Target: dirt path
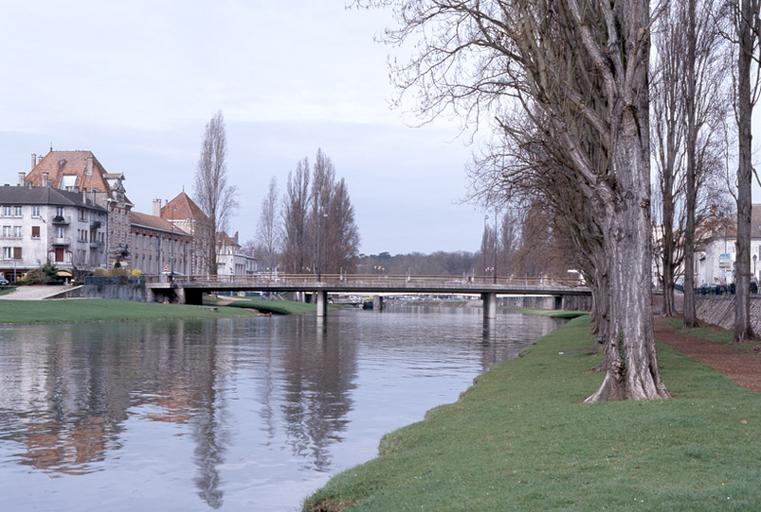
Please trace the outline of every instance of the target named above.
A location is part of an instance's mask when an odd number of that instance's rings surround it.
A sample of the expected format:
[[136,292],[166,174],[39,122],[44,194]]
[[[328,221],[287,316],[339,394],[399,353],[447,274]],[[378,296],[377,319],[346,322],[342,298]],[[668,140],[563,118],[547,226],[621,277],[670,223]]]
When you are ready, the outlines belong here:
[[756,352],[696,337],[683,334],[666,324],[663,318],[655,318],[655,333],[656,339],[667,344],[688,356],[704,364],[725,374],[733,381],[739,385],[757,392],[761,392],[761,357]]

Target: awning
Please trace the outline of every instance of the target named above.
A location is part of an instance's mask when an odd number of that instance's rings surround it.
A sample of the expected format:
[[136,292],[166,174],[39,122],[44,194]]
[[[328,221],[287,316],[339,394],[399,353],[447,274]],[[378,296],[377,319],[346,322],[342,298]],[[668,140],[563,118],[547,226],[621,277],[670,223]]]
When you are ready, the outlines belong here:
[[55,274],[59,277],[72,277],[72,273],[70,271],[64,270],[60,270]]

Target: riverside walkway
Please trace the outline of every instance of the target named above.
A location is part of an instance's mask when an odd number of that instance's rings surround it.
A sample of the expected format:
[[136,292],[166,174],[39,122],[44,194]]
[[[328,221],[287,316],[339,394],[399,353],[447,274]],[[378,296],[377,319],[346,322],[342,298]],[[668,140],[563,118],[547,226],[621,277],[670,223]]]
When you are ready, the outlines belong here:
[[466,277],[370,275],[349,274],[345,275],[329,275],[299,274],[293,275],[255,274],[248,276],[177,276],[172,280],[151,276],[146,277],[146,289],[154,296],[170,296],[179,302],[190,304],[201,304],[203,293],[226,291],[289,292],[306,292],[316,295],[317,317],[327,316],[328,293],[387,294],[480,295],[484,303],[484,319],[496,318],[497,295],[530,296],[555,296],[555,309],[562,309],[568,297],[582,297],[591,296],[591,290],[575,279],[562,280],[542,278],[514,277]]

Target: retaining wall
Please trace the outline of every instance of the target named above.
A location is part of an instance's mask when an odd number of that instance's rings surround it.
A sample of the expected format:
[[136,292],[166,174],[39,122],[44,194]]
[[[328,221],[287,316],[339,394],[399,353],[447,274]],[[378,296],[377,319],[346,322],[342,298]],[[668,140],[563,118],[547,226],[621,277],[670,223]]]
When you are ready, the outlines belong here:
[[[730,330],[734,329],[734,320],[735,296],[724,296],[707,298],[698,296],[696,299],[696,313],[699,320],[705,323],[718,326]],[[755,333],[761,333],[761,297],[752,297],[750,304],[751,327]]]
[[107,299],[114,299],[127,300],[141,302],[146,302],[146,289],[144,283],[128,283],[126,284],[86,284],[83,288],[83,296],[88,297],[97,297]]

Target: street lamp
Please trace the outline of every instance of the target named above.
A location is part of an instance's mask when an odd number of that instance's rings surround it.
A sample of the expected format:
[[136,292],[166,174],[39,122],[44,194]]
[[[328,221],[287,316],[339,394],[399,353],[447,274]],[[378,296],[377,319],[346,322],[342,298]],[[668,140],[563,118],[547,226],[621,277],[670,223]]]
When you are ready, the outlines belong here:
[[328,214],[324,212],[324,208],[321,207],[318,212],[317,227],[318,240],[316,272],[317,274],[317,282],[321,281],[322,259],[322,223],[323,223],[322,219],[327,219]]

